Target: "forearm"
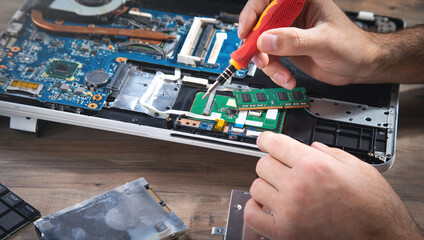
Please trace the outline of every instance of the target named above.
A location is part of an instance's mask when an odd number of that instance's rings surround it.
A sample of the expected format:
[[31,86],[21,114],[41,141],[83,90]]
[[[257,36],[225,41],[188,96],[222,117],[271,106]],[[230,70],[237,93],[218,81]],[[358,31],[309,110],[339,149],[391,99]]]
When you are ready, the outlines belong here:
[[379,83],[383,82],[400,83],[424,83],[424,26],[410,28],[398,32],[387,34],[373,34],[374,38],[374,42],[378,47],[375,62],[371,65],[375,74],[364,80],[365,82],[370,83],[375,82]]

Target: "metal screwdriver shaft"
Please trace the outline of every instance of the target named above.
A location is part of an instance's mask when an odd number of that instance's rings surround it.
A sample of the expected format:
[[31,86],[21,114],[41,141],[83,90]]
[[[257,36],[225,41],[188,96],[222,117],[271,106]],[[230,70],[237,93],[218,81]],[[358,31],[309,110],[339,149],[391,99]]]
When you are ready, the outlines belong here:
[[212,92],[217,89],[218,86],[221,85],[233,75],[237,69],[232,65],[230,64],[217,78],[214,84],[208,89],[206,93],[202,98],[202,99],[206,99],[211,93]]

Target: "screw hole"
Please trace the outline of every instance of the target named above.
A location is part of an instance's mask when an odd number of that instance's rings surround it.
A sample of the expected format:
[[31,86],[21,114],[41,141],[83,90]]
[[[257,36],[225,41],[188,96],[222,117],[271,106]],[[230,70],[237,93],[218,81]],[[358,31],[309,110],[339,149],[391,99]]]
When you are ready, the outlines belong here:
[[350,111],[346,111],[346,114],[351,114],[351,112]]
[[373,120],[369,117],[368,117],[364,119],[369,122]]

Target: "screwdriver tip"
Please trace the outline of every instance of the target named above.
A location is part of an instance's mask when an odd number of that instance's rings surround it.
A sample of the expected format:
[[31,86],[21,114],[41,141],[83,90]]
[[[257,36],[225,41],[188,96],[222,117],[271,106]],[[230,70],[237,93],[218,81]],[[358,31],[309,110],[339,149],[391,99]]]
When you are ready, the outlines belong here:
[[206,92],[204,96],[203,95],[202,100],[205,100],[210,94],[210,92]]

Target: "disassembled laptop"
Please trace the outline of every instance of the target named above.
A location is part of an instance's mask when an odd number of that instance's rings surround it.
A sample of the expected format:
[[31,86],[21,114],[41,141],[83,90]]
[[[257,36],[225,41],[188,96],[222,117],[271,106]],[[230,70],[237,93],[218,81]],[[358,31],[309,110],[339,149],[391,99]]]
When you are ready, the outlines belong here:
[[[289,91],[278,88],[259,70],[252,63],[247,70],[237,71],[231,80],[206,101],[200,99],[206,88],[227,65],[230,54],[243,43],[237,36],[238,15],[221,12],[215,17],[185,15],[143,8],[147,1],[110,0],[106,1],[76,0],[27,0],[14,15],[7,30],[0,35],[0,114],[11,117],[11,128],[36,132],[38,119],[53,121],[119,132],[258,156],[263,155],[255,144],[257,136],[264,130],[287,134],[307,144],[317,141],[349,151],[367,162],[380,166],[381,170],[388,169],[394,157],[397,117],[397,85],[371,85],[364,90],[356,91],[354,86],[332,91],[330,86],[325,86],[308,77],[286,60],[282,60],[297,79],[299,88]],[[364,12],[350,15],[361,27],[380,32],[389,32],[403,27],[404,22]],[[288,110],[293,108],[306,109]]]

